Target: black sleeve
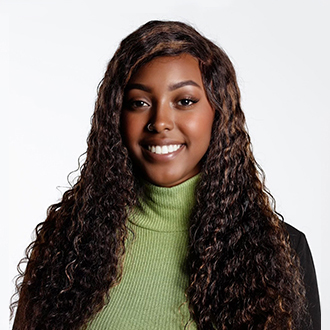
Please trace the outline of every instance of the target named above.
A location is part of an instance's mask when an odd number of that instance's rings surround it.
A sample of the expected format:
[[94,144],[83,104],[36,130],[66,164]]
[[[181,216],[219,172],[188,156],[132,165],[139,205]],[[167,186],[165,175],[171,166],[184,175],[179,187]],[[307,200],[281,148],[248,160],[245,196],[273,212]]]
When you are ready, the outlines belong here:
[[290,241],[291,245],[294,249],[299,257],[305,285],[306,289],[306,295],[308,306],[308,310],[311,317],[312,324],[312,328],[305,328],[300,330],[310,329],[315,330],[321,330],[321,316],[319,296],[316,276],[315,269],[310,249],[308,243],[304,234],[290,225],[286,224],[286,227],[290,237]]

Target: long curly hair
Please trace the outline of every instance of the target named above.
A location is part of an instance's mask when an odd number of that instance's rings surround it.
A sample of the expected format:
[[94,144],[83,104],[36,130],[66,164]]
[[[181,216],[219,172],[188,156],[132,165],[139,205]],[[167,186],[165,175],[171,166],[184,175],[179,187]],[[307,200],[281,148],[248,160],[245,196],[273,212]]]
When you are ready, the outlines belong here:
[[166,21],[150,21],[123,40],[110,62],[99,88],[88,141],[87,155],[76,184],[64,194],[60,202],[49,207],[46,220],[36,227],[36,238],[27,249],[26,256],[20,263],[28,262],[25,273],[21,272],[17,285],[19,300],[12,303],[12,310],[18,305],[14,325],[14,330],[51,329],[83,329],[111,298],[111,288],[120,281],[128,229],[126,223],[130,210],[137,204],[138,196],[134,167],[121,137],[120,122],[125,87],[133,74],[146,63],[159,56],[177,56],[184,53],[190,54],[198,60],[207,96],[215,112],[210,146],[203,160],[201,179],[196,191],[196,204],[191,217],[189,251],[187,262],[190,277],[189,286],[186,291],[191,317],[200,329],[295,329],[305,310],[304,288],[297,258],[289,243],[288,235],[281,217],[274,209],[274,200],[265,187],[263,173],[253,156],[250,140],[240,102],[240,94],[233,66],[225,52],[190,26],[180,22]]

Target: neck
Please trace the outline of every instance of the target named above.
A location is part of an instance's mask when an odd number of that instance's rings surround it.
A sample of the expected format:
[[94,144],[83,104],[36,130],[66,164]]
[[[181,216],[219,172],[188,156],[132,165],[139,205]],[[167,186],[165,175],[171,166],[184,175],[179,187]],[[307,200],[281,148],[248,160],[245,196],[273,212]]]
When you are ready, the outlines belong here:
[[138,207],[134,210],[130,220],[133,224],[150,230],[170,232],[177,231],[184,231],[189,229],[189,219],[192,209],[195,204],[195,190],[199,180],[199,174],[193,177],[178,185],[169,188],[156,186],[146,181],[142,181],[142,192],[139,199],[140,203]]

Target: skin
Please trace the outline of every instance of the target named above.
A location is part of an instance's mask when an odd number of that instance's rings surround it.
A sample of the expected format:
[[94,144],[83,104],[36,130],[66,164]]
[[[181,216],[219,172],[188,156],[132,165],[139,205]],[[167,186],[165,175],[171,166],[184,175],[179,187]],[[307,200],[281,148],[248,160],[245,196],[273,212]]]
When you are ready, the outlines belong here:
[[[209,102],[205,92],[199,67],[198,60],[189,54],[184,54],[179,56],[156,58],[139,69],[131,78],[126,88],[124,105],[122,113],[121,128],[126,146],[134,165],[143,178],[156,185],[166,187],[171,187],[182,183],[200,172],[201,160],[209,146],[214,115],[214,111]],[[164,152],[172,149],[169,145],[178,150],[164,154],[157,154],[150,149],[152,145],[159,151],[163,146],[167,146]]]

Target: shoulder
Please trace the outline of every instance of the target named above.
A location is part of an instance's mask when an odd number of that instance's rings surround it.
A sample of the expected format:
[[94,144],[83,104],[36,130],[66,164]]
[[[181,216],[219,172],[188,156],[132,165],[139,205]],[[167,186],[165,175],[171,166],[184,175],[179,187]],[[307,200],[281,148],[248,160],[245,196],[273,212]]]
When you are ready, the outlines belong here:
[[290,241],[290,243],[292,247],[297,253],[298,255],[302,252],[304,251],[307,247],[309,251],[307,240],[305,234],[294,227],[287,223],[284,223],[286,229],[289,235]]
[[311,329],[316,330],[321,329],[321,322],[320,305],[318,289],[316,276],[314,264],[312,256],[305,234],[300,231],[294,227],[286,223],[284,223],[287,231],[289,235],[291,247],[295,250],[299,258],[302,273],[305,285],[307,302],[309,313],[311,317],[313,325]]
[[296,252],[300,260],[301,266],[305,271],[306,269],[307,268],[312,269],[314,272],[314,265],[312,256],[307,239],[304,233],[292,226],[286,223],[284,223],[289,236],[291,246]]
[[294,227],[286,223],[284,223],[289,236],[291,246],[296,252],[300,260],[300,265],[302,269],[305,276],[305,277],[309,274],[306,272],[310,271],[315,272],[314,267],[313,259],[305,234]]

